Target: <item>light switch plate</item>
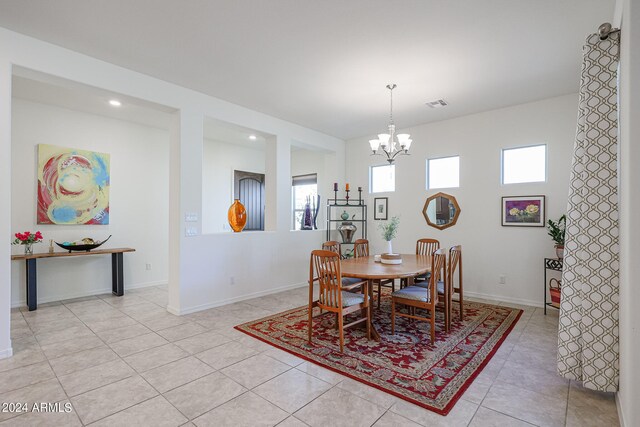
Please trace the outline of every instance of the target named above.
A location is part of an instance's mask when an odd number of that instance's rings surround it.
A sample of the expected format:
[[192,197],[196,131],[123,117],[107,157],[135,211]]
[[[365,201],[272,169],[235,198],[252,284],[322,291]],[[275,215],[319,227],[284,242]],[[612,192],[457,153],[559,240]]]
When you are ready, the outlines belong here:
[[194,212],[186,212],[185,215],[185,222],[197,222],[198,220],[198,214]]
[[185,236],[190,237],[197,236],[198,232],[196,227],[187,227],[185,230]]

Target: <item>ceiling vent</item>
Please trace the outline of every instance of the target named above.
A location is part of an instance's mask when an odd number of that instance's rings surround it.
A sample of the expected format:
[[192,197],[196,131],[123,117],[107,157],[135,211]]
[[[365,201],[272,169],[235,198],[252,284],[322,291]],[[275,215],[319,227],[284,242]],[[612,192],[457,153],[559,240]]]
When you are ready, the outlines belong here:
[[444,107],[448,105],[446,101],[443,99],[438,99],[440,100],[430,101],[432,102],[427,102],[426,105],[431,108],[439,108]]

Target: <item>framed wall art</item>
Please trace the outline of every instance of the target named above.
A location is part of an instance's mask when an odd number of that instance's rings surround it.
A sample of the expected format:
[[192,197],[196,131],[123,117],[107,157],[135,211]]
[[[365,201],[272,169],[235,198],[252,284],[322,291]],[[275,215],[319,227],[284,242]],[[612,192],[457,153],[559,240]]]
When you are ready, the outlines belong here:
[[546,214],[545,211],[545,196],[540,195],[534,196],[510,196],[502,197],[501,207],[502,211],[502,226],[539,227],[544,227]]
[[388,220],[388,198],[384,197],[382,198],[374,198],[374,220]]

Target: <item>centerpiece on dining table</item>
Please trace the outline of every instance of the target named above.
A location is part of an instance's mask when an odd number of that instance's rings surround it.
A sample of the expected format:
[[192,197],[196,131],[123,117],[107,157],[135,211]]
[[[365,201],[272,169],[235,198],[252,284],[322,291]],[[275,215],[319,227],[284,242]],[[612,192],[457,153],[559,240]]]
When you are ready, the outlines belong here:
[[396,237],[399,226],[399,217],[393,216],[390,221],[380,224],[378,227],[382,234],[383,239],[387,241],[388,249],[386,253],[381,254],[381,262],[384,264],[401,264],[402,260],[401,255],[393,252],[392,244],[392,240]]

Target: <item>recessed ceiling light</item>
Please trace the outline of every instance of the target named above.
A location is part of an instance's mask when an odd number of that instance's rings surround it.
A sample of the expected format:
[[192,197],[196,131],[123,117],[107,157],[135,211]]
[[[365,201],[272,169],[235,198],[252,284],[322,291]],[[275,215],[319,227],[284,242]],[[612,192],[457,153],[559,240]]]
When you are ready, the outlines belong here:
[[256,140],[257,138],[257,136],[255,135],[250,135],[249,138],[251,140]]
[[116,107],[120,107],[122,105],[121,102],[115,99],[111,99],[113,100],[109,100],[109,104],[112,106]]
[[432,102],[427,102],[426,105],[431,108],[439,108],[444,107],[448,105],[446,101],[443,99],[438,99],[440,100],[430,101]]

